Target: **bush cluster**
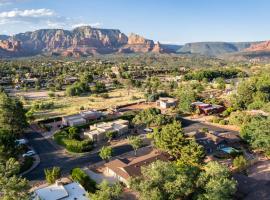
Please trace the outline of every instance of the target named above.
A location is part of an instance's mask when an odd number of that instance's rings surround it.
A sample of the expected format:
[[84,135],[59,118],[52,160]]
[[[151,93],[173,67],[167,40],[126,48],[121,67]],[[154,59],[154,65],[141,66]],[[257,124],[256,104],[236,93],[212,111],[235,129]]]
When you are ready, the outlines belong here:
[[65,131],[65,129],[54,134],[54,140],[60,145],[64,146],[67,150],[71,152],[78,153],[88,152],[92,150],[93,148],[93,141],[88,139],[89,140],[84,140],[70,139],[69,136],[68,132]]
[[74,168],[71,172],[71,176],[73,180],[74,181],[79,182],[85,189],[86,190],[89,192],[94,193],[96,190],[96,182],[89,177],[82,169],[78,168]]

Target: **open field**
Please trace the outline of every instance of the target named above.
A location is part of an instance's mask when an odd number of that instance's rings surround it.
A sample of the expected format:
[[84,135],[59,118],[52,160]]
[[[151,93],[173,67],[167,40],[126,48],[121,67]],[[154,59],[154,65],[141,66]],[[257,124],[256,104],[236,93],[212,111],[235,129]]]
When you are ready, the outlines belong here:
[[35,112],[35,117],[37,120],[61,116],[78,113],[81,107],[85,109],[97,109],[114,108],[121,105],[138,102],[143,99],[143,93],[137,90],[130,90],[129,96],[127,90],[123,89],[116,89],[108,92],[109,98],[104,98],[94,94],[90,94],[82,96],[66,97],[63,92],[55,93],[56,97],[51,98],[47,95],[49,91],[35,92],[34,91],[28,92],[21,92],[12,95],[19,97],[24,97],[23,101],[24,105],[28,108],[32,105],[36,103],[44,103],[53,102],[55,106],[51,109],[45,110],[39,110]]

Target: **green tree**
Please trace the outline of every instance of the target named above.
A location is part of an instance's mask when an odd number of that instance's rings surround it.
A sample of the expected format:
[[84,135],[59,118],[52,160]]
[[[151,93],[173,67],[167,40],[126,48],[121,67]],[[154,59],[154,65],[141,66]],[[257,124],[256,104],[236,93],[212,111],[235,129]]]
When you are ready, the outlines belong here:
[[74,127],[70,127],[68,130],[68,137],[71,139],[76,139],[76,140],[80,139],[80,136],[78,128]]
[[6,200],[26,200],[30,199],[30,197],[28,193],[29,186],[27,180],[20,177],[15,176],[19,171],[20,166],[18,162],[13,158],[11,158],[5,163],[0,162],[0,193],[1,199]]
[[117,132],[115,131],[108,131],[107,133],[106,131],[106,136],[108,139],[110,141],[117,136]]
[[99,155],[102,159],[107,161],[112,157],[113,149],[110,147],[103,146],[100,151]]
[[16,144],[15,142],[16,138],[14,134],[13,134],[9,131],[1,129],[0,130],[0,162],[1,160],[5,161],[11,157],[15,157],[17,152]]
[[118,200],[123,190],[123,189],[120,183],[112,184],[114,185],[108,185],[110,184],[106,181],[104,181],[99,185],[98,186],[98,190],[93,194],[90,193],[89,196],[91,200]]
[[72,180],[78,182],[89,192],[94,193],[96,190],[96,182],[89,177],[81,168],[74,168],[73,170],[72,168],[71,174]]
[[138,136],[129,136],[128,139],[129,144],[131,145],[134,150],[134,154],[136,155],[137,151],[141,146],[142,148],[143,142],[143,140]]
[[220,78],[216,78],[215,81],[218,85],[217,88],[221,90],[224,90],[226,87],[226,83],[224,79],[225,78],[218,77]]
[[50,169],[45,169],[44,172],[45,173],[46,181],[50,184],[54,184],[56,180],[60,178],[61,176],[61,171],[60,167],[54,167]]
[[253,117],[250,121],[246,122],[242,127],[240,131],[240,136],[246,141],[250,144],[253,149],[263,152],[267,155],[270,155],[270,118],[260,117]]
[[198,200],[231,200],[236,191],[237,182],[233,179],[231,177],[229,169],[222,165],[217,162],[208,162],[204,168],[204,170],[199,176],[197,183],[197,185],[202,191],[198,196]]
[[195,92],[192,88],[191,86],[183,85],[182,85],[177,89],[176,94],[176,95],[179,101],[178,107],[181,112],[186,112],[188,113],[192,111],[192,108],[191,103],[192,103],[196,100],[197,96]]
[[21,102],[16,99],[10,97],[6,94],[2,92],[0,92],[0,128],[10,131],[17,134],[21,133],[24,128],[26,128],[27,124],[27,120],[25,114],[26,113]]
[[87,72],[83,74],[80,76],[80,82],[88,84],[93,82],[93,75],[91,73]]
[[192,195],[196,190],[196,178],[199,172],[199,168],[188,165],[183,165],[180,167],[175,164],[176,163],[170,162],[164,162],[159,160],[147,166],[142,167],[142,176],[140,177],[132,178],[130,184],[132,189],[136,191],[140,194],[140,200],[158,200],[181,199],[191,199]]
[[238,171],[242,171],[245,170],[248,165],[248,163],[246,159],[241,155],[242,156],[239,156],[235,158],[234,157],[233,164],[234,168]]
[[197,165],[201,163],[205,155],[204,154],[204,150],[202,146],[196,143],[197,142],[193,139],[187,138],[184,134],[183,130],[180,123],[176,121],[172,122],[174,123],[168,124],[166,125],[161,128],[161,130],[155,129],[154,132],[153,136],[154,140],[154,145],[161,150],[162,150],[168,153],[175,158],[181,163],[187,163]]
[[176,158],[178,158],[182,155],[180,155],[180,151],[181,147],[187,144],[187,141],[184,135],[184,133],[180,123],[175,121],[171,124],[168,124],[162,127],[160,131],[157,129],[155,129],[154,134],[154,143],[156,147],[168,153]]

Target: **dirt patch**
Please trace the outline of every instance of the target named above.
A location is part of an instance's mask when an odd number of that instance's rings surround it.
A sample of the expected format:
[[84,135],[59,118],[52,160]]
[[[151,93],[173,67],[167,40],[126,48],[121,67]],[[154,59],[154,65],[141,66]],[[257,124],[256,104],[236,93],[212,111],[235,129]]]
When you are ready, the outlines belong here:
[[260,161],[255,164],[248,169],[249,175],[249,177],[254,178],[256,180],[263,180],[270,181],[270,160],[263,160],[261,161]]

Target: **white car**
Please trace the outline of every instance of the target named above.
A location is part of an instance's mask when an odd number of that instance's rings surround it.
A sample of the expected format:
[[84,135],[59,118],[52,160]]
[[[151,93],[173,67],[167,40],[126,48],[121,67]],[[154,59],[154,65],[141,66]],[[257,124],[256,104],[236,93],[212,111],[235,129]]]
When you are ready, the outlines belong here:
[[151,128],[145,128],[144,131],[147,132],[151,132],[149,133],[153,132],[153,129]]
[[18,145],[23,145],[28,143],[29,142],[25,139],[19,139],[15,141],[17,144]]
[[35,155],[37,153],[33,150],[31,150],[22,155],[24,157],[29,157]]

